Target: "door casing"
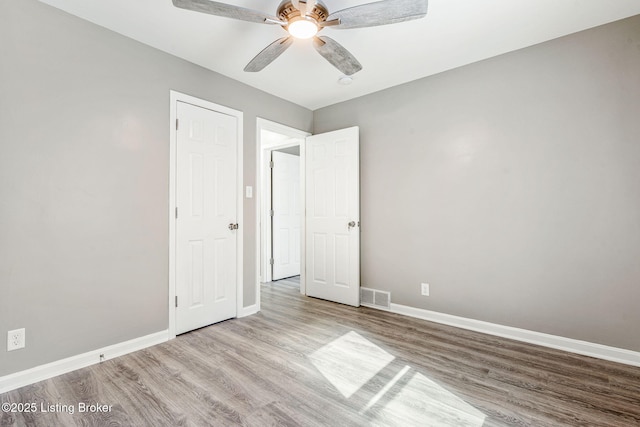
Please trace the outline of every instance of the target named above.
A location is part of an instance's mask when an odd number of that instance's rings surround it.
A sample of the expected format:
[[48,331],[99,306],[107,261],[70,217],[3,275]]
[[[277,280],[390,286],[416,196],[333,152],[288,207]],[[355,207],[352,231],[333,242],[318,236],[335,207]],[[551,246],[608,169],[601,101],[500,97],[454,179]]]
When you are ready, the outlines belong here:
[[176,164],[177,154],[176,138],[177,102],[182,102],[235,117],[237,121],[237,162],[236,166],[237,182],[237,220],[239,227],[237,231],[236,264],[237,318],[246,315],[243,303],[243,203],[244,199],[243,184],[243,113],[239,111],[172,90],[170,90],[170,136],[169,159],[169,285],[169,299],[168,303],[169,321],[169,340],[176,337],[176,312],[175,308],[176,286],[176,188],[177,168]]

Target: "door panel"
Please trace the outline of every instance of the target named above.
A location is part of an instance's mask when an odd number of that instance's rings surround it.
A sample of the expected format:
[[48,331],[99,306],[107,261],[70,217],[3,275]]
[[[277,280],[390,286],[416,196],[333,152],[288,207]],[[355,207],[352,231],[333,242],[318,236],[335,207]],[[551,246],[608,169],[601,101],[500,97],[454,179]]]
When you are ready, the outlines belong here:
[[188,265],[187,276],[187,288],[189,288],[191,292],[191,297],[189,301],[192,307],[203,305],[204,289],[204,245],[202,240],[192,240],[188,242],[190,250],[188,254],[189,258],[187,265]]
[[274,151],[272,155],[273,166],[272,173],[272,207],[273,211],[272,236],[272,254],[274,261],[272,275],[272,280],[278,280],[283,278],[295,276],[300,274],[300,227],[301,223],[300,196],[300,156]]
[[236,316],[236,230],[229,230],[229,224],[235,224],[237,216],[236,207],[236,166],[237,157],[236,118],[178,101],[177,114],[180,126],[177,132],[176,183],[176,193],[178,212],[176,223],[176,293],[178,300],[176,311],[176,333],[182,333]]
[[359,307],[360,268],[359,199],[359,129],[355,127],[308,137],[306,141],[306,245],[306,270],[309,274],[306,283],[306,291],[307,295]]

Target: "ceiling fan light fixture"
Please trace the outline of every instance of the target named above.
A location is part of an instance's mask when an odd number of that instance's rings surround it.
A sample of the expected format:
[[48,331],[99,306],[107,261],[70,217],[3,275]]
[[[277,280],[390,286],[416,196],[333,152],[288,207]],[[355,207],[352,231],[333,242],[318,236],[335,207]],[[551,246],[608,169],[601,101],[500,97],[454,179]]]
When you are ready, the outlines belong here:
[[307,39],[312,37],[316,35],[319,30],[318,26],[313,20],[309,19],[301,19],[288,23],[287,30],[291,36],[300,39]]
[[[282,0],[273,16],[257,10],[249,9],[221,1],[209,0],[172,0],[174,7],[243,21],[282,26],[280,27],[290,34],[271,43],[253,58],[244,69],[247,73],[260,71],[270,64],[294,43],[294,39],[312,39],[312,47],[327,61],[346,76],[350,76],[360,71],[363,67],[354,56],[339,43],[329,37],[315,35],[326,27],[341,29],[373,27],[423,18],[427,14],[428,0],[376,0],[330,13],[322,0]],[[340,83],[348,84],[349,80],[345,79]]]

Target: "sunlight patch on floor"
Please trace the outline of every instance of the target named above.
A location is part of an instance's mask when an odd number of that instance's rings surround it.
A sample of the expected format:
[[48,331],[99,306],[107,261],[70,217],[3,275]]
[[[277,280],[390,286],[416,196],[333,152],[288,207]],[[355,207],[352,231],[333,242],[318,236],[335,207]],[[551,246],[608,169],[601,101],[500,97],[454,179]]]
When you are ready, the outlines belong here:
[[350,397],[393,360],[393,356],[357,333],[351,331],[314,352],[309,358],[314,365],[335,388],[346,398]]
[[406,366],[399,372],[394,377],[394,378],[385,385],[368,403],[362,411],[360,411],[361,414],[365,412],[375,405],[383,396],[385,396],[390,389],[410,370],[410,366]]
[[484,423],[486,417],[483,413],[448,391],[421,373],[413,371],[413,375],[409,374],[410,378],[405,384],[403,378],[398,383],[399,387],[393,387],[379,400],[380,410],[385,419],[391,416],[396,421],[406,421],[406,426],[418,419],[428,425],[466,427],[481,427]]
[[325,378],[352,404],[360,408],[358,413],[386,425],[417,425],[480,427],[484,424],[486,415],[410,366],[393,363],[394,356],[352,330],[309,355],[309,359]]

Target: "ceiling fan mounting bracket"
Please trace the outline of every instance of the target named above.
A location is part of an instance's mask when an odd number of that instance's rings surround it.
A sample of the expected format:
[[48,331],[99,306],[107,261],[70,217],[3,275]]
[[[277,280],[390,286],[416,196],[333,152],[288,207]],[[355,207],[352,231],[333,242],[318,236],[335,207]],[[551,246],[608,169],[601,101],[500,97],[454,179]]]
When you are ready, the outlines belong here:
[[[305,18],[301,16],[300,10],[294,7],[291,0],[283,0],[277,8],[277,16],[283,21],[291,22]],[[324,4],[317,0],[310,14],[309,12],[306,17],[314,20],[318,23],[325,22],[329,15],[328,10]]]

